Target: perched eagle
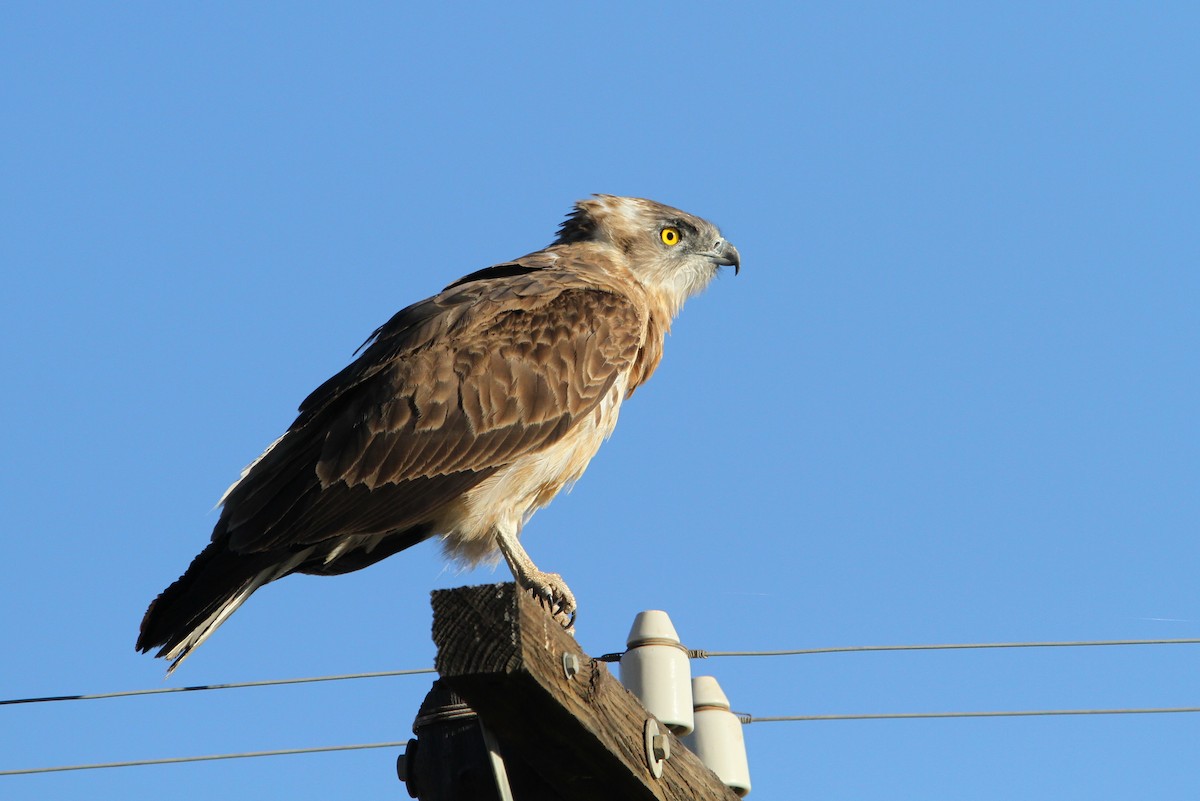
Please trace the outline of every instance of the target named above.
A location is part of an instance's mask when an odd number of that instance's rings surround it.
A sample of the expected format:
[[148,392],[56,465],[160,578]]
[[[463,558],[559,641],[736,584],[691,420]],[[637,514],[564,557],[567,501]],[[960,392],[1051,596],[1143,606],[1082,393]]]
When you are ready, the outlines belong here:
[[358,570],[431,537],[441,537],[447,554],[471,565],[500,551],[519,585],[535,593],[568,628],[573,622],[577,602],[560,575],[539,571],[519,542],[520,529],[533,513],[579,477],[616,424],[620,404],[652,374],[660,361],[665,333],[687,298],[705,288],[722,264],[740,268],[739,253],[708,221],[646,199],[600,195],[577,203],[548,248],[467,275],[434,296],[402,310],[372,334],[355,361],[315,390],[300,406],[297,420],[227,490],[210,542],[181,577],[149,604],[135,647],[172,660],[171,671],[260,587],[291,573],[329,575]]

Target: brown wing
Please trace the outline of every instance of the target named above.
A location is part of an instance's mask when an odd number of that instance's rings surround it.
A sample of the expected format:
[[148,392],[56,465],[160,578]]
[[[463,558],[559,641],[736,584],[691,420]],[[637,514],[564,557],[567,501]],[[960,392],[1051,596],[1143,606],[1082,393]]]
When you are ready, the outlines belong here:
[[552,445],[593,410],[616,379],[636,358],[643,334],[637,310],[627,298],[589,286],[571,274],[542,270],[456,284],[441,294],[401,312],[375,334],[369,347],[357,360],[307,398],[293,427],[230,493],[217,529],[226,531],[230,548],[242,552],[297,547],[347,535],[395,531],[427,522],[441,507],[519,456]]

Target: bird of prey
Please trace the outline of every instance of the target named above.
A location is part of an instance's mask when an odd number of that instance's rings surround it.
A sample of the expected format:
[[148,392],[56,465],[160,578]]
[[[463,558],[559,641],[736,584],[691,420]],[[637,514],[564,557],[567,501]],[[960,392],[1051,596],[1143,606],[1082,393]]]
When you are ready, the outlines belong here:
[[520,586],[536,594],[566,628],[573,624],[577,602],[560,575],[539,570],[518,541],[522,527],[532,514],[578,478],[616,424],[619,407],[658,367],[667,330],[687,298],[704,289],[723,265],[740,269],[739,254],[712,223],[646,199],[600,195],[578,202],[546,249],[471,273],[434,296],[403,309],[372,334],[355,360],[304,399],[295,422],[226,490],[211,540],[182,576],[150,603],[135,647],[172,660],[171,671],[262,585],[293,573],[332,575],[361,569],[424,540],[440,536],[448,556],[470,565],[500,553]]

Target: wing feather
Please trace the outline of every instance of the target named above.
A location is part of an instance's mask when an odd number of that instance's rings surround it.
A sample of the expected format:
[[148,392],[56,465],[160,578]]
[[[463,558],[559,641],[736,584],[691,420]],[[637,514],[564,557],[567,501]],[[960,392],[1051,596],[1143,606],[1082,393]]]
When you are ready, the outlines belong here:
[[591,285],[570,272],[506,270],[501,274],[454,285],[440,295],[404,310],[375,332],[360,358],[309,395],[290,431],[231,492],[224,507],[230,547],[243,552],[300,547],[343,536],[389,532],[427,523],[448,503],[516,458],[552,445],[592,411],[621,374],[632,365],[642,344],[644,325],[631,299]]

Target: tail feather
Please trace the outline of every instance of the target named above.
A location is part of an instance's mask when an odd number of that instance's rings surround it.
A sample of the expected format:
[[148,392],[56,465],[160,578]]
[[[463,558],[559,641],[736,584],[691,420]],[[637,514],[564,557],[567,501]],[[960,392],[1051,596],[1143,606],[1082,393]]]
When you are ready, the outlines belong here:
[[259,587],[294,570],[309,554],[300,552],[280,561],[279,554],[262,554],[242,555],[229,552],[222,543],[215,542],[208,545],[193,561],[185,573],[150,604],[142,621],[136,648],[143,653],[158,647],[157,656],[172,660],[168,675],[198,646],[202,643]]
[[243,553],[231,551],[223,530],[219,530],[212,541],[192,562],[182,576],[161,593],[149,606],[142,621],[136,646],[143,653],[158,648],[156,656],[172,660],[168,676],[261,586],[294,572],[318,575],[334,575],[359,570],[422,541],[432,535],[434,528],[426,523],[383,535],[352,537],[310,545],[295,551],[274,551]]

